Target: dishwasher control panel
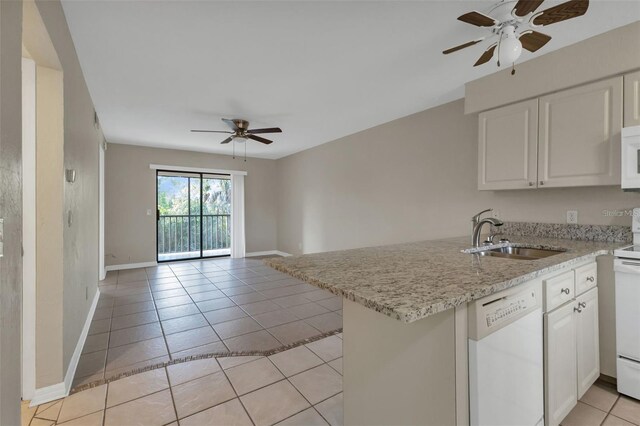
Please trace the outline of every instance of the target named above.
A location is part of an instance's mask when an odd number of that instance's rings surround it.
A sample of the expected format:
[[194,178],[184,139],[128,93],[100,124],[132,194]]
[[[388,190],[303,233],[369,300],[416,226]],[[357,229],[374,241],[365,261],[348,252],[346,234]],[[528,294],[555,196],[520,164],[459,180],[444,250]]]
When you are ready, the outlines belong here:
[[537,309],[541,312],[542,302],[542,284],[540,279],[523,286],[517,286],[489,296],[474,301],[469,304],[469,313],[468,318],[469,326],[468,330],[470,339],[475,340],[479,340],[503,328],[525,316]]
[[496,306],[488,306],[489,308],[485,315],[487,327],[490,328],[497,326],[506,321],[512,318],[519,316],[520,313],[527,312],[529,308],[536,305],[537,301],[533,289],[532,291],[519,294],[513,298],[507,297],[488,304]]

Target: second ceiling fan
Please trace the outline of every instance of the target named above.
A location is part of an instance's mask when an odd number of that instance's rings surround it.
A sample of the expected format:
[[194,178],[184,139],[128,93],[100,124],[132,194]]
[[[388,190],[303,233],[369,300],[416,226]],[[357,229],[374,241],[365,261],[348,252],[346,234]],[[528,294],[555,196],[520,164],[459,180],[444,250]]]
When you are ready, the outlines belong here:
[[230,127],[231,131],[205,130],[191,130],[191,132],[208,133],[223,133],[231,135],[221,142],[221,144],[226,144],[232,141],[245,142],[249,139],[265,144],[270,144],[274,141],[256,135],[260,134],[281,133],[281,129],[277,127],[271,128],[249,129],[249,123],[247,120],[239,119],[230,119],[222,118],[222,121],[226,123]]

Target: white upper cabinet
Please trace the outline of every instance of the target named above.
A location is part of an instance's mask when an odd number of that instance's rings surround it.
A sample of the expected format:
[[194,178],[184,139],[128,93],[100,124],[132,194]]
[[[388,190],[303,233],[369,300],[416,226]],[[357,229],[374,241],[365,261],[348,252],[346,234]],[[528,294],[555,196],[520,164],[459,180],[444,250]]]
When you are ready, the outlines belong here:
[[620,134],[622,126],[622,76],[541,97],[539,101],[539,122],[538,185],[546,187],[559,187],[613,185],[620,185]]
[[485,190],[534,188],[536,183],[538,100],[531,100],[481,113],[479,117],[479,172],[478,189]]
[[640,125],[640,70],[626,75],[624,77],[624,126],[627,127]]
[[[623,122],[623,76],[605,80],[562,91],[531,100],[484,112],[479,115],[479,151],[478,190],[499,190],[533,188],[620,185],[620,134]],[[640,73],[633,73],[626,77],[626,98],[630,98],[629,87],[635,87],[636,115],[640,109],[637,105]],[[626,100],[626,112],[632,108],[628,106],[632,101]]]

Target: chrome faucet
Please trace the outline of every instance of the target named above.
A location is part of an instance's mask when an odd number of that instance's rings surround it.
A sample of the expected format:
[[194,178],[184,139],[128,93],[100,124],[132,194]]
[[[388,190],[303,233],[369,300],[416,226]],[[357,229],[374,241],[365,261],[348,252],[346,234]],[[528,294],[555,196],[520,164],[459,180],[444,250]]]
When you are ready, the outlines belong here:
[[[488,223],[494,226],[498,227],[503,225],[502,221],[496,218],[487,218],[481,219],[481,215],[487,212],[492,211],[492,209],[487,209],[480,212],[472,217],[472,223],[473,227],[472,232],[472,243],[473,247],[480,247],[480,236],[482,231],[483,225]],[[492,241],[493,236],[490,236],[485,243],[489,244],[493,242]]]

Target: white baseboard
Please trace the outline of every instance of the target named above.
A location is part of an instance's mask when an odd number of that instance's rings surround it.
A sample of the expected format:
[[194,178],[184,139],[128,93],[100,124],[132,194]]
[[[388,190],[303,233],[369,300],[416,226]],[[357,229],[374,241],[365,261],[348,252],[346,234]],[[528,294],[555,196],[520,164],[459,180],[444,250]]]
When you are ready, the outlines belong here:
[[277,255],[285,257],[287,257],[291,256],[291,254],[284,252],[276,250],[272,250],[268,251],[252,252],[245,254],[245,257],[253,257],[260,256],[273,255]]
[[60,382],[43,388],[36,389],[33,397],[30,402],[29,406],[34,407],[52,401],[63,398],[68,395],[64,382]]
[[110,265],[105,267],[105,271],[111,271],[131,269],[142,268],[157,266],[157,262],[155,260],[151,262],[132,263],[128,264]]
[[34,396],[31,400],[30,405],[32,407],[65,397],[69,394],[78,364],[89,330],[98,302],[100,294],[99,289],[96,289],[95,295],[85,321],[85,323],[70,361],[65,376],[64,381],[59,383],[35,390]]

